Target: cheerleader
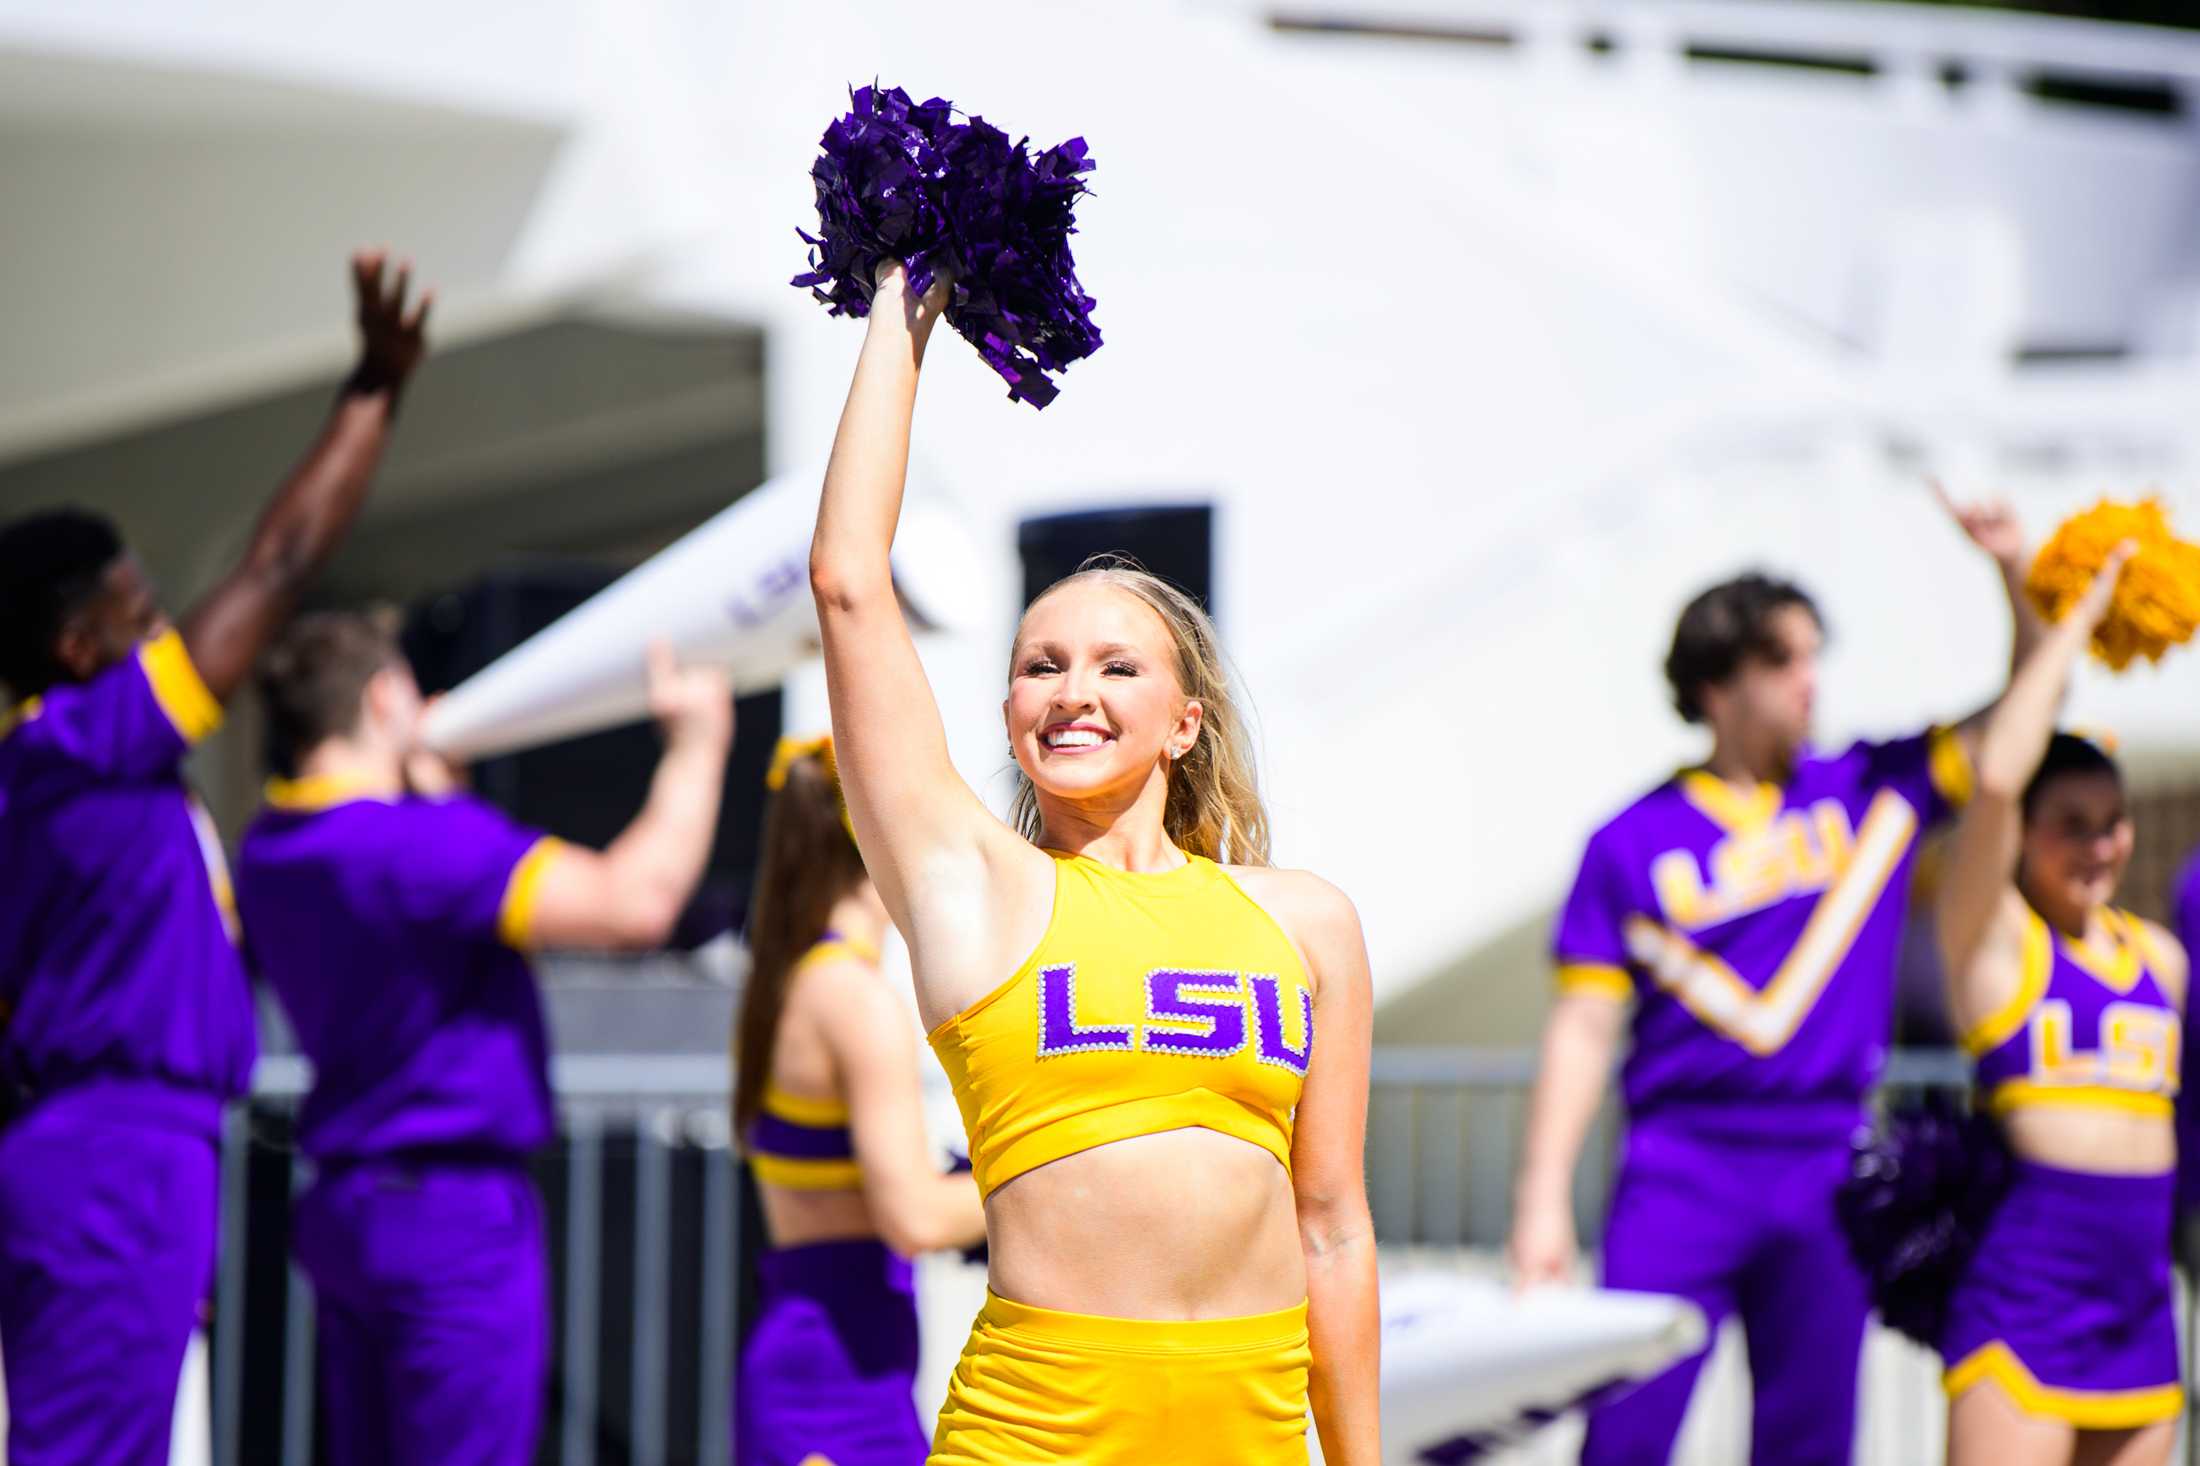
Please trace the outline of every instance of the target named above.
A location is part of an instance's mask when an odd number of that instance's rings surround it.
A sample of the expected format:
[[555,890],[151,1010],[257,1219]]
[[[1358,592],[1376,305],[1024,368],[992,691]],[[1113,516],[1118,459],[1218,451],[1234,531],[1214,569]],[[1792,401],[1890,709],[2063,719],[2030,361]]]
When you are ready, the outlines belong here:
[[984,1218],[975,1186],[966,1174],[941,1175],[931,1166],[920,1116],[919,1080],[905,1002],[886,987],[877,960],[888,917],[848,830],[830,738],[781,740],[766,782],[772,791],[748,933],[752,962],[735,1037],[734,1125],[758,1184],[770,1246],[758,1258],[760,1313],[744,1338],[735,1390],[736,1466],[794,1466],[823,1459],[840,1466],[919,1466],[928,1446],[913,1400],[919,1331],[909,1258],[922,1251],[972,1245],[983,1238]]
[[1309,873],[1272,869],[1246,732],[1210,623],[1193,601],[1155,577],[1119,565],[1084,569],[1042,594],[1027,610],[1012,647],[1003,719],[1020,776],[1013,828],[994,817],[954,772],[936,707],[898,604],[889,567],[921,361],[946,288],[916,296],[899,264],[880,270],[863,348],[827,472],[811,562],[841,776],[866,867],[911,949],[919,1007],[960,1104],[988,1223],[992,1287],[950,1385],[929,1458],[942,1466],[1037,1461],[1242,1466],[1306,1462],[1309,1412],[1330,1466],[1372,1466],[1378,1456],[1376,1259],[1362,1176],[1372,1002],[1364,941],[1347,898]]
[[1951,1466],[2114,1461],[2121,1466],[2166,1462],[2182,1402],[2169,1252],[2176,1154],[2172,1117],[2188,965],[2184,948],[2164,930],[2110,905],[2133,848],[2133,828],[2118,767],[2097,745],[2052,729],[2071,670],[2107,607],[2127,552],[2119,553],[2020,674],[1985,728],[1978,761],[1977,795],[1957,827],[1937,908],[1952,1010],[1975,1061],[1977,1098],[1996,1117],[2014,1159],[2013,1178],[1951,1295],[1943,1339]]

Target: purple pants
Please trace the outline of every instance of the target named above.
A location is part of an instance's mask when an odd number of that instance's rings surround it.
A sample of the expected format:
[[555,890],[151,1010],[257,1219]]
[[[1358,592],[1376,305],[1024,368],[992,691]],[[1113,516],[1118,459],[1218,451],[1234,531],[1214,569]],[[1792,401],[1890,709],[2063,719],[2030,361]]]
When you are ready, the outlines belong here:
[[[1714,1331],[1730,1315],[1741,1317],[1753,1381],[1752,1460],[1761,1463],[1844,1466],[1852,1460],[1860,1351],[1869,1308],[1867,1284],[1850,1255],[1833,1209],[1834,1192],[1849,1170],[1849,1134],[1859,1119],[1854,1106],[1736,1108],[1655,1114],[1635,1120],[1627,1138],[1605,1238],[1604,1284],[1612,1288],[1682,1295],[1699,1305]],[[1636,1390],[1592,1411],[1582,1458],[1584,1466],[1648,1466],[1668,1460],[1708,1347]]]
[[735,1466],[798,1466],[822,1457],[834,1466],[923,1466],[931,1444],[914,1408],[913,1389],[918,1357],[918,1328],[911,1265],[875,1240],[850,1240],[765,1251],[759,1258],[759,1316],[744,1341],[735,1381]]
[[212,1280],[217,1205],[217,1099],[122,1082],[97,1082],[47,1095],[0,1133],[0,1356],[4,1356],[8,1413],[7,1460],[14,1466],[166,1466],[182,1358]]
[[507,1161],[385,1160],[328,1168],[297,1204],[293,1230],[294,1253],[316,1292],[319,1363],[328,1459],[335,1466],[417,1462],[446,1466],[530,1466],[542,1420],[549,1353],[548,1271],[541,1204],[517,1158]]

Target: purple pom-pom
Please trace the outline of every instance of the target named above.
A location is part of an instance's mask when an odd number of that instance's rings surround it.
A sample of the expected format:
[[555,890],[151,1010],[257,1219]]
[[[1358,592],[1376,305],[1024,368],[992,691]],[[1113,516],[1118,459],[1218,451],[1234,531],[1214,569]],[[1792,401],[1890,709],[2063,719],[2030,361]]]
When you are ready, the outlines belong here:
[[1892,1113],[1876,1129],[1859,1134],[1852,1153],[1851,1175],[1836,1194],[1836,1209],[1854,1255],[1865,1272],[1884,1323],[1928,1347],[1938,1348],[1950,1298],[2011,1178],[2010,1157],[1998,1126],[1988,1117],[1960,1110],[1942,1098]]
[[871,86],[852,90],[852,110],[826,129],[812,173],[820,224],[817,235],[797,230],[810,247],[810,270],[792,279],[839,315],[868,314],[877,264],[890,257],[906,265],[912,290],[926,292],[943,269],[952,280],[945,318],[1009,384],[1010,397],[1044,407],[1059,391],[1050,375],[1095,352],[1103,342],[1089,315],[1095,303],[1080,287],[1068,243],[1075,201],[1088,190],[1081,177],[1094,166],[1081,137],[1032,156],[1026,139],[1015,141],[977,116],[957,122],[950,104],[938,98],[915,104],[902,89]]

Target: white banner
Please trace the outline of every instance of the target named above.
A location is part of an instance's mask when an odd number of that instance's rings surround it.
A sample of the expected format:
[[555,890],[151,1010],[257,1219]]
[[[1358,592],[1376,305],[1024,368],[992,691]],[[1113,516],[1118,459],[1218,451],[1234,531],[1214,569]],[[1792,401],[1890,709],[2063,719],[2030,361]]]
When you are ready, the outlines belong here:
[[[726,669],[741,693],[769,686],[816,649],[817,625],[808,579],[808,558],[823,473],[820,467],[782,475],[764,484],[452,690],[431,713],[423,733],[430,746],[450,757],[470,761],[632,722],[646,715],[645,654],[649,642],[663,638],[686,662],[715,661]],[[968,628],[982,612],[985,576],[977,575],[977,551],[957,516],[943,504],[909,495],[892,556],[896,587],[923,625],[948,630]]]

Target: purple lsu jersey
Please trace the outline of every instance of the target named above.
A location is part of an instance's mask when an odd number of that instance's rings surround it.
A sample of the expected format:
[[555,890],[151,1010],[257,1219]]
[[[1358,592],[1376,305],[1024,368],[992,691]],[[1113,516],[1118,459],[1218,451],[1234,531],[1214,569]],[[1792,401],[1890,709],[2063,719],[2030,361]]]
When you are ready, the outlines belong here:
[[1555,944],[1561,988],[1638,998],[1622,1092],[1636,1115],[1666,1104],[1760,1100],[1854,1101],[1874,1082],[1883,1063],[1892,1017],[1893,964],[1918,837],[1968,795],[1970,770],[1960,745],[1948,730],[1887,742],[1860,742],[1834,757],[1804,756],[1785,787],[1765,784],[1748,796],[1702,770],[1684,771],[1628,807],[1593,835],[1559,921]]
[[2200,940],[2200,851],[2196,851],[2181,875],[2173,900],[2173,920],[2176,934],[2189,955]]
[[[2200,1086],[2188,1086],[2180,1092],[2176,1112],[2179,1163],[2177,1193],[2178,1206],[2188,1208],[2200,1204]],[[2184,869],[2172,893],[2171,917],[2175,934],[2188,956],[2200,947],[2200,850],[2196,850]],[[2189,1053],[2200,1034],[2195,1034],[2195,1016],[2200,1004],[2193,1004],[2188,993],[2184,1008],[2184,1050]]]
[[559,842],[515,824],[481,800],[367,796],[324,780],[271,783],[268,807],[248,830],[238,857],[238,897],[251,955],[285,1009],[316,1076],[300,1116],[300,1145],[313,1157],[356,1160],[441,1149],[532,1150],[551,1139],[554,1119],[547,1070],[547,1037],[538,989],[527,958],[534,891]]
[[[212,822],[185,785],[180,766],[189,747],[219,726],[223,712],[193,666],[179,634],[169,629],[85,683],[56,685],[0,720],[0,1015],[0,1068],[38,1091],[98,1078],[144,1080],[218,1101],[242,1092],[248,1082],[256,1048],[249,989],[235,941],[229,878]],[[189,1124],[212,1134],[218,1107],[192,1100]]]

